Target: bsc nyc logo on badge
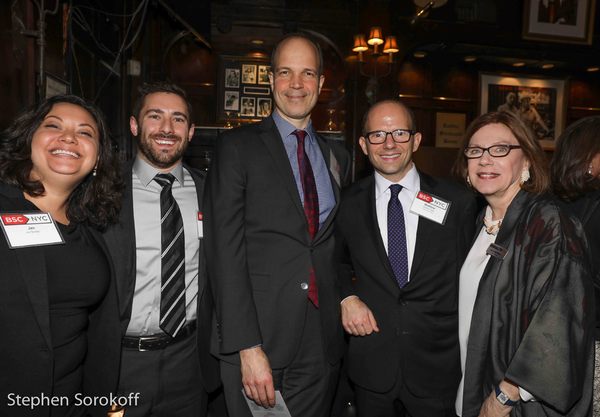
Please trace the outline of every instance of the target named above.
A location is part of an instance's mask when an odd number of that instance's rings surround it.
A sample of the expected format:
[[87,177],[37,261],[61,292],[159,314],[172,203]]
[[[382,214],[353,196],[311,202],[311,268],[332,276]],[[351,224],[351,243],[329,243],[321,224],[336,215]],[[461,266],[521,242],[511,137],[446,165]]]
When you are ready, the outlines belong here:
[[64,244],[64,240],[61,235],[50,213],[36,212],[21,212],[19,213],[0,213],[0,226],[11,249],[35,246],[60,244]]

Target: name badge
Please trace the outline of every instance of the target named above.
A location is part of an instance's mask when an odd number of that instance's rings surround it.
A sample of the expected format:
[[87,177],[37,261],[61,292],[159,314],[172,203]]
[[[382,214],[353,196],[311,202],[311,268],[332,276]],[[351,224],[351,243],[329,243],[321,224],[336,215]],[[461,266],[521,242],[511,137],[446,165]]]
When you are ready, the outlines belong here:
[[508,251],[507,249],[497,244],[493,243],[492,242],[486,251],[486,254],[499,259],[504,259]]
[[416,195],[410,208],[410,212],[443,225],[445,223],[451,204],[451,202],[442,199],[432,194],[421,191],[419,191]]
[[198,239],[203,238],[203,214],[202,212],[198,212],[197,215],[197,223]]
[[63,244],[65,243],[54,221],[49,213],[37,212],[23,212],[19,213],[0,213],[0,226],[8,242],[8,246],[12,249],[35,246]]

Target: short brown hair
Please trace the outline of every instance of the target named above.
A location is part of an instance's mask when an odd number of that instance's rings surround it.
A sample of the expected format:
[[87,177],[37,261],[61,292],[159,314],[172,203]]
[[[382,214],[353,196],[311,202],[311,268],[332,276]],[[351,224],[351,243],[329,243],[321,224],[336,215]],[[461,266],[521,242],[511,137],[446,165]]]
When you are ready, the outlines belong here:
[[492,124],[501,124],[505,126],[510,130],[517,140],[525,157],[529,162],[530,179],[521,185],[521,188],[531,193],[540,194],[548,190],[550,184],[549,177],[547,170],[547,161],[543,151],[533,132],[528,128],[518,116],[511,112],[491,112],[482,115],[477,118],[471,123],[467,129],[453,168],[454,175],[460,180],[466,183],[467,171],[467,159],[463,152],[468,146],[473,135],[479,130],[485,126]]
[[133,111],[133,115],[137,121],[139,119],[141,110],[144,105],[146,97],[151,94],[158,93],[169,93],[177,95],[183,100],[186,105],[188,113],[188,124],[191,124],[192,114],[192,106],[185,91],[180,87],[168,81],[156,81],[158,82],[145,83],[138,88],[138,96],[134,104]]
[[600,153],[600,116],[591,116],[579,120],[569,126],[558,138],[551,165],[551,174],[553,190],[555,194],[563,200],[572,201],[586,193],[600,189],[600,179],[588,174],[589,165],[594,157]]

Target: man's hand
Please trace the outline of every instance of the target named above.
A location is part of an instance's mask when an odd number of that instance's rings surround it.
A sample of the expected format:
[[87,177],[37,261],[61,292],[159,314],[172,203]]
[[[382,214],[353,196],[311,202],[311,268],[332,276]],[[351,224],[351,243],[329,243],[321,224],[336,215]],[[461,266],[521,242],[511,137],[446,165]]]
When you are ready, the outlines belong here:
[[350,334],[356,336],[362,336],[369,335],[373,332],[380,332],[373,314],[366,304],[360,300],[357,296],[350,296],[342,301],[341,305],[342,323],[345,330]]
[[[495,391],[492,392],[484,402],[480,410],[479,417],[504,417],[509,415],[513,407],[501,404],[496,397]],[[519,399],[519,390],[517,386],[505,380],[504,380],[499,383],[500,388],[510,399],[515,401]]]
[[275,406],[275,393],[271,369],[268,359],[262,348],[259,346],[240,351],[242,384],[244,388],[246,396],[265,408],[271,408]]

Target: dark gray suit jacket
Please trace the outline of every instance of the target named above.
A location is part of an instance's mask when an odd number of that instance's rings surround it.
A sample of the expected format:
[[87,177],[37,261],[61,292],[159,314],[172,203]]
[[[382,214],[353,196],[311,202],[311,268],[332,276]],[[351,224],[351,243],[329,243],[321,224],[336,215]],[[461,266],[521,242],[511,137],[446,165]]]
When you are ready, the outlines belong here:
[[[115,265],[121,317],[121,331],[124,336],[131,317],[136,274],[136,244],[132,189],[132,161],[124,169],[123,177],[125,184],[120,221],[105,232],[104,237],[108,245],[113,261]],[[206,268],[203,244],[203,239],[200,238],[197,310],[197,341],[201,371],[205,389],[210,392],[220,384],[217,361],[210,355],[209,349],[213,308],[212,296],[206,274]],[[202,211],[202,199],[204,187],[205,173],[184,165],[193,177],[196,187],[199,211]]]
[[373,174],[345,191],[337,220],[337,230],[340,240],[350,255],[342,265],[340,276],[344,296],[357,295],[372,311],[381,331],[364,337],[351,337],[348,355],[348,372],[350,379],[360,386],[376,392],[385,392],[392,388],[399,374],[410,391],[416,396],[426,398],[454,398],[460,378],[457,302],[459,272],[473,236],[475,221],[475,202],[473,194],[456,184],[419,173],[421,190],[452,202],[444,226],[419,216],[415,250],[408,284],[401,290],[397,283],[381,238],[375,208],[375,182]]
[[347,178],[347,157],[327,145],[321,138],[317,139],[331,174],[332,167],[337,167],[331,175],[337,204],[313,240],[309,237],[306,219],[283,142],[273,120],[270,116],[260,123],[225,132],[218,140],[217,149],[207,181],[205,212],[207,261],[216,303],[216,337],[212,351],[226,361],[239,364],[238,351],[261,344],[273,368],[283,368],[291,361],[299,343],[304,325],[307,299],[307,286],[310,268],[314,267],[318,284],[319,310],[327,359],[332,363],[338,361],[342,354],[343,342],[339,305],[339,289],[336,283],[336,265],[333,258],[334,246],[333,219],[339,206],[340,190],[335,179]]

